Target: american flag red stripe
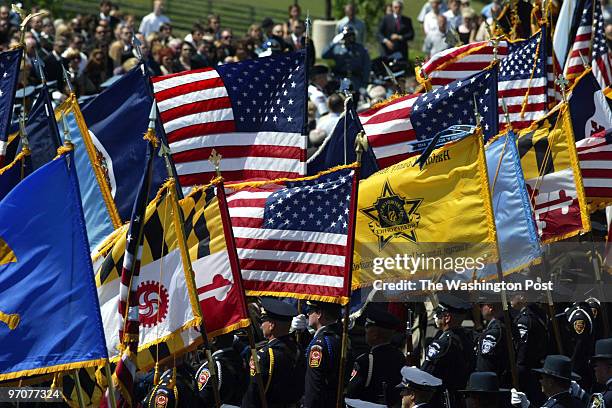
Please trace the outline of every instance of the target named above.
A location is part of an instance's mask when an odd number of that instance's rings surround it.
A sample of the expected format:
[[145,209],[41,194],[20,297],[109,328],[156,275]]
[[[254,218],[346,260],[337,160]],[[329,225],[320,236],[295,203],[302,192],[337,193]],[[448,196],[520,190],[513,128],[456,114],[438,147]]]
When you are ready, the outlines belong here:
[[585,194],[589,202],[596,201],[599,203],[605,202],[612,203],[612,129],[605,132],[601,132],[576,142],[576,146],[584,185]]
[[414,94],[398,98],[385,105],[373,108],[359,114],[359,118],[366,134],[368,142],[376,158],[379,168],[382,169],[407,158],[411,155],[409,142],[416,140],[416,133],[411,123],[410,118],[412,111],[412,106],[418,98],[419,94]]
[[213,148],[222,156],[221,170],[226,180],[233,181],[261,178],[272,179],[286,177],[295,177],[305,174],[306,148],[307,137],[302,135],[305,104],[305,78],[304,51],[265,58],[152,78],[155,96],[181,185],[186,188],[195,184],[207,184],[215,175],[215,169],[208,159]]
[[[482,41],[468,44],[442,51],[436,54],[422,66],[422,71],[430,78],[432,87],[434,88],[447,85],[455,80],[467,78],[476,73],[483,70],[490,65],[493,60],[494,49],[490,41]],[[502,60],[508,55],[508,43],[505,41],[500,41],[498,48],[498,59]]]
[[228,185],[227,202],[245,290],[249,294],[258,295],[262,294],[303,298],[334,300],[347,299],[350,283],[348,278],[352,245],[349,228],[356,203],[356,171],[352,168],[345,168],[324,175],[295,180],[281,180],[255,185]]

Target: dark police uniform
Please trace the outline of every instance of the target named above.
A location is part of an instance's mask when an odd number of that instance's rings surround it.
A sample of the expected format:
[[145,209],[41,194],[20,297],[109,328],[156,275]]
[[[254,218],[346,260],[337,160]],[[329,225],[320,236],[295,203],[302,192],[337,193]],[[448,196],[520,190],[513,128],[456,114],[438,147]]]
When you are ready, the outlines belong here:
[[506,328],[500,319],[495,318],[490,321],[479,337],[476,350],[476,371],[483,372],[492,372],[496,373],[501,383],[504,384],[508,382],[509,366],[509,362],[507,356],[507,349],[505,333]]
[[534,404],[538,404],[544,401],[545,397],[541,391],[541,388],[536,376],[531,370],[540,366],[547,353],[547,343],[548,334],[546,320],[538,306],[534,304],[529,304],[519,311],[513,322],[519,335],[515,336],[516,348],[516,361],[517,365],[520,389],[525,392],[529,400]]
[[195,392],[195,387],[193,381],[193,374],[185,363],[176,368],[176,373],[175,384],[172,380],[173,374],[173,369],[168,369],[161,375],[159,384],[152,389],[146,397],[143,405],[147,408],[186,408],[198,406],[200,402],[198,397]]
[[322,408],[335,407],[338,384],[340,360],[341,356],[341,337],[342,329],[340,323],[334,323],[320,328],[315,334],[306,351],[306,370],[304,396],[303,402],[304,408]]
[[[303,393],[305,367],[303,353],[291,334],[269,340],[257,353],[268,408],[287,408],[296,407]],[[262,311],[261,316],[262,320],[290,321],[293,316],[297,315],[297,310],[291,305],[274,298],[261,298]],[[258,385],[256,379],[256,369],[255,363],[251,358],[250,363],[250,381],[241,406],[245,408],[252,408],[261,407],[261,403]]]
[[549,398],[542,406],[542,408],[583,408],[584,404],[581,400],[570,395],[569,390],[555,395]]
[[[580,376],[572,372],[572,362],[568,357],[560,355],[548,355],[544,361],[544,364],[542,368],[534,369],[532,370],[542,376],[547,376],[555,379],[564,381],[579,380]],[[585,401],[581,401],[579,398],[572,396],[569,391],[570,390],[549,397],[542,407],[545,408],[581,408],[585,406]]]
[[[368,353],[361,354],[355,361],[347,387],[346,397],[392,406],[400,402],[399,390],[394,387],[402,380],[400,371],[405,364],[405,355],[396,347],[389,343],[373,346]],[[387,312],[372,306],[367,309],[365,325],[367,331],[371,326],[392,330],[401,323],[395,316]]]
[[[612,408],[612,378],[608,379],[606,384],[601,384],[605,386],[604,391],[593,394],[588,408]],[[591,359],[591,364],[595,363],[598,360],[605,360],[608,364],[612,364],[612,338],[598,340],[595,345],[595,354]]]
[[592,382],[592,370],[589,364],[589,357],[593,355],[595,342],[595,335],[594,318],[592,314],[591,307],[585,302],[577,302],[565,311],[567,322],[573,341],[573,348],[571,356],[573,370],[582,377],[581,386],[585,389],[590,389]]
[[[228,347],[216,351],[211,355],[216,366],[220,399],[222,403],[239,406],[243,396],[247,388],[249,379],[242,357],[234,347]],[[204,407],[214,407],[215,403],[213,385],[213,381],[210,380],[211,374],[208,365],[208,361],[205,361],[196,372],[195,378],[200,398]]]

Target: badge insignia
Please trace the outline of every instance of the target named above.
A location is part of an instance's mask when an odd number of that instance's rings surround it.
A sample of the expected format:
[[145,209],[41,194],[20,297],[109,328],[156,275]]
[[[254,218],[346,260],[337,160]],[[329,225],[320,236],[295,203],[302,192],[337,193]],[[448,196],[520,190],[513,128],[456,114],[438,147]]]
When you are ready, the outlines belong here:
[[428,347],[427,352],[427,359],[430,360],[434,358],[439,352],[440,351],[439,346],[437,343],[433,343]]
[[581,334],[584,332],[585,328],[585,321],[581,319],[580,320],[576,320],[573,324],[574,329],[577,334]]
[[423,201],[421,198],[413,199],[407,199],[395,193],[392,188],[388,180],[386,180],[381,193],[377,200],[369,207],[359,210],[371,220],[369,227],[373,234],[378,237],[379,249],[380,251],[394,238],[402,238],[408,241],[416,243],[417,239],[416,229],[419,227],[420,215],[416,211]]
[[600,393],[595,393],[591,398],[590,405],[589,403],[588,408],[605,408],[605,401],[602,394]]
[[200,391],[205,387],[210,377],[210,372],[208,369],[204,368],[200,373],[198,377],[198,387]]
[[251,376],[254,377],[255,377],[256,373],[256,369],[254,361],[252,357],[251,357],[249,361],[250,373]]
[[322,347],[317,345],[316,345],[311,348],[311,350],[309,356],[309,366],[312,368],[316,368],[320,367],[323,355],[322,352]]
[[155,398],[155,407],[158,408],[165,408],[167,405],[168,401],[168,397],[164,394],[158,394]]
[[489,339],[484,339],[481,346],[481,350],[482,354],[486,354],[490,353],[493,348],[494,348],[496,344],[497,343]]

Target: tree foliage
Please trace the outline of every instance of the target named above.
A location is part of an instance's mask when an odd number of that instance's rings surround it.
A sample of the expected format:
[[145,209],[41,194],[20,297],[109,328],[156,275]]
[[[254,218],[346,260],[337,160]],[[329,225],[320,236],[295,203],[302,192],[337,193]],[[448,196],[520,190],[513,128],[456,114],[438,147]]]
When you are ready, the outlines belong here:
[[333,10],[334,16],[338,19],[342,18],[345,15],[343,9],[346,4],[351,3],[355,4],[357,7],[357,17],[361,19],[365,22],[368,32],[368,37],[371,39],[376,31],[379,23],[384,15],[385,4],[391,1],[379,0],[333,0]]

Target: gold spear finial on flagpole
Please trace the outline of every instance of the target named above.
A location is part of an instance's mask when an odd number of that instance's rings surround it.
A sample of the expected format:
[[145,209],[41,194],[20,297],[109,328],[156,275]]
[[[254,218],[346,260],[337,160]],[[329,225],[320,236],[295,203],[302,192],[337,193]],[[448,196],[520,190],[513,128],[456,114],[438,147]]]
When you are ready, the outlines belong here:
[[213,165],[215,169],[215,172],[217,177],[221,177],[220,167],[220,163],[222,158],[222,155],[218,153],[215,149],[213,149],[210,156],[209,155],[209,160]]
[[566,88],[569,83],[569,81],[561,74],[560,73],[555,81],[555,84],[559,86],[561,90],[562,94],[563,102],[567,102]]

